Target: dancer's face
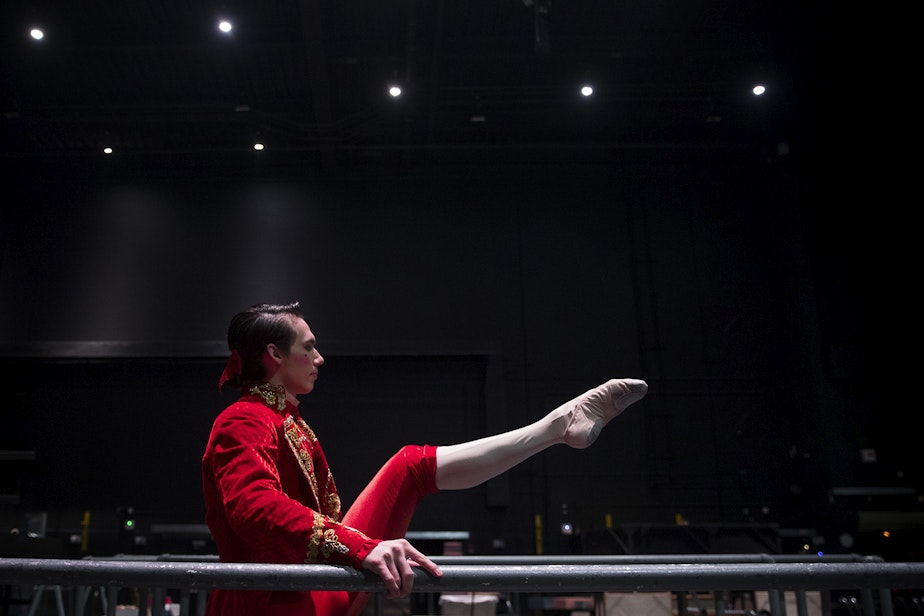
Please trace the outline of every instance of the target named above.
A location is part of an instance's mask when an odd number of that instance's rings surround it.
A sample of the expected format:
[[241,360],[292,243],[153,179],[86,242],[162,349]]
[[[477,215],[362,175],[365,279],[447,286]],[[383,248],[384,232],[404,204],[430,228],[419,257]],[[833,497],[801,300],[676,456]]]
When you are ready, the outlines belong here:
[[285,386],[287,392],[293,395],[297,395],[310,393],[313,389],[318,376],[318,369],[324,362],[324,358],[318,351],[316,347],[316,338],[305,321],[300,318],[293,318],[292,323],[296,335],[295,340],[288,351],[278,348],[274,345],[270,345],[269,351],[278,365],[277,371],[272,380]]

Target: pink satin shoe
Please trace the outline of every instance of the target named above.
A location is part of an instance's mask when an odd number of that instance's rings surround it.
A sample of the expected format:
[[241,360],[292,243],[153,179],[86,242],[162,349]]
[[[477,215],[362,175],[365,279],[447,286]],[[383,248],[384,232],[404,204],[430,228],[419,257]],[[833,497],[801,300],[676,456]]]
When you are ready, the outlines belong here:
[[569,407],[569,422],[564,434],[564,442],[574,448],[582,449],[590,446],[598,437],[604,426],[631,405],[645,396],[648,390],[648,384],[644,380],[630,379],[613,379],[569,401],[565,406]]

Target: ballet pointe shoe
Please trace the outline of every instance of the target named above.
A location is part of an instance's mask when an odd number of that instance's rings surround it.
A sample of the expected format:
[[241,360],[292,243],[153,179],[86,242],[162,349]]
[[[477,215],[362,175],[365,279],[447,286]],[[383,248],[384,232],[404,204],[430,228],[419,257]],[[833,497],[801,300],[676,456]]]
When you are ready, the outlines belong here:
[[606,424],[616,417],[630,405],[644,397],[649,389],[645,381],[637,379],[612,379],[601,385],[590,390],[566,403],[563,407],[568,412],[568,422],[564,436],[564,442],[572,448],[583,449],[593,444]]

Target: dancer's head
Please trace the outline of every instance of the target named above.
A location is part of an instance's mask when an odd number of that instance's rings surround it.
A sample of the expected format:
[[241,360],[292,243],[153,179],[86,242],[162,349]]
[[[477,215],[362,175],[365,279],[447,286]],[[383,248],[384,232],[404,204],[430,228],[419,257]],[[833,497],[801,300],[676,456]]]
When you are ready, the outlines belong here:
[[227,341],[232,357],[222,377],[222,385],[226,382],[235,387],[266,382],[284,385],[289,393],[296,394],[308,393],[313,389],[318,367],[325,361],[315,347],[316,339],[304,319],[298,301],[287,304],[260,304],[252,306],[234,315],[228,328]]

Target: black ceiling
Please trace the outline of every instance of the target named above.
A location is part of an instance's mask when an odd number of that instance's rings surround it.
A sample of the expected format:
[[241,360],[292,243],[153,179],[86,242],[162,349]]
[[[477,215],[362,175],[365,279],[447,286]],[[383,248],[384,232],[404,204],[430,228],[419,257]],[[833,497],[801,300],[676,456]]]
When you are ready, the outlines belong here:
[[[8,160],[99,155],[107,144],[118,155],[245,152],[256,137],[266,143],[267,151],[373,159],[395,153],[451,152],[468,156],[490,149],[531,151],[772,148],[797,138],[802,68],[809,59],[810,19],[790,5],[766,0],[694,0],[686,3],[651,0],[336,0],[276,0],[212,2],[200,0],[99,0],[95,2],[6,0],[2,6],[3,50],[2,77],[3,151]],[[386,85],[397,80],[406,92],[399,100],[387,96]],[[584,100],[577,91],[584,78],[594,84],[595,96]],[[216,30],[219,17],[228,17],[236,26],[229,36]],[[770,88],[762,98],[751,96],[750,86],[759,80]],[[46,38],[37,42],[28,35],[31,27],[42,26]]]

